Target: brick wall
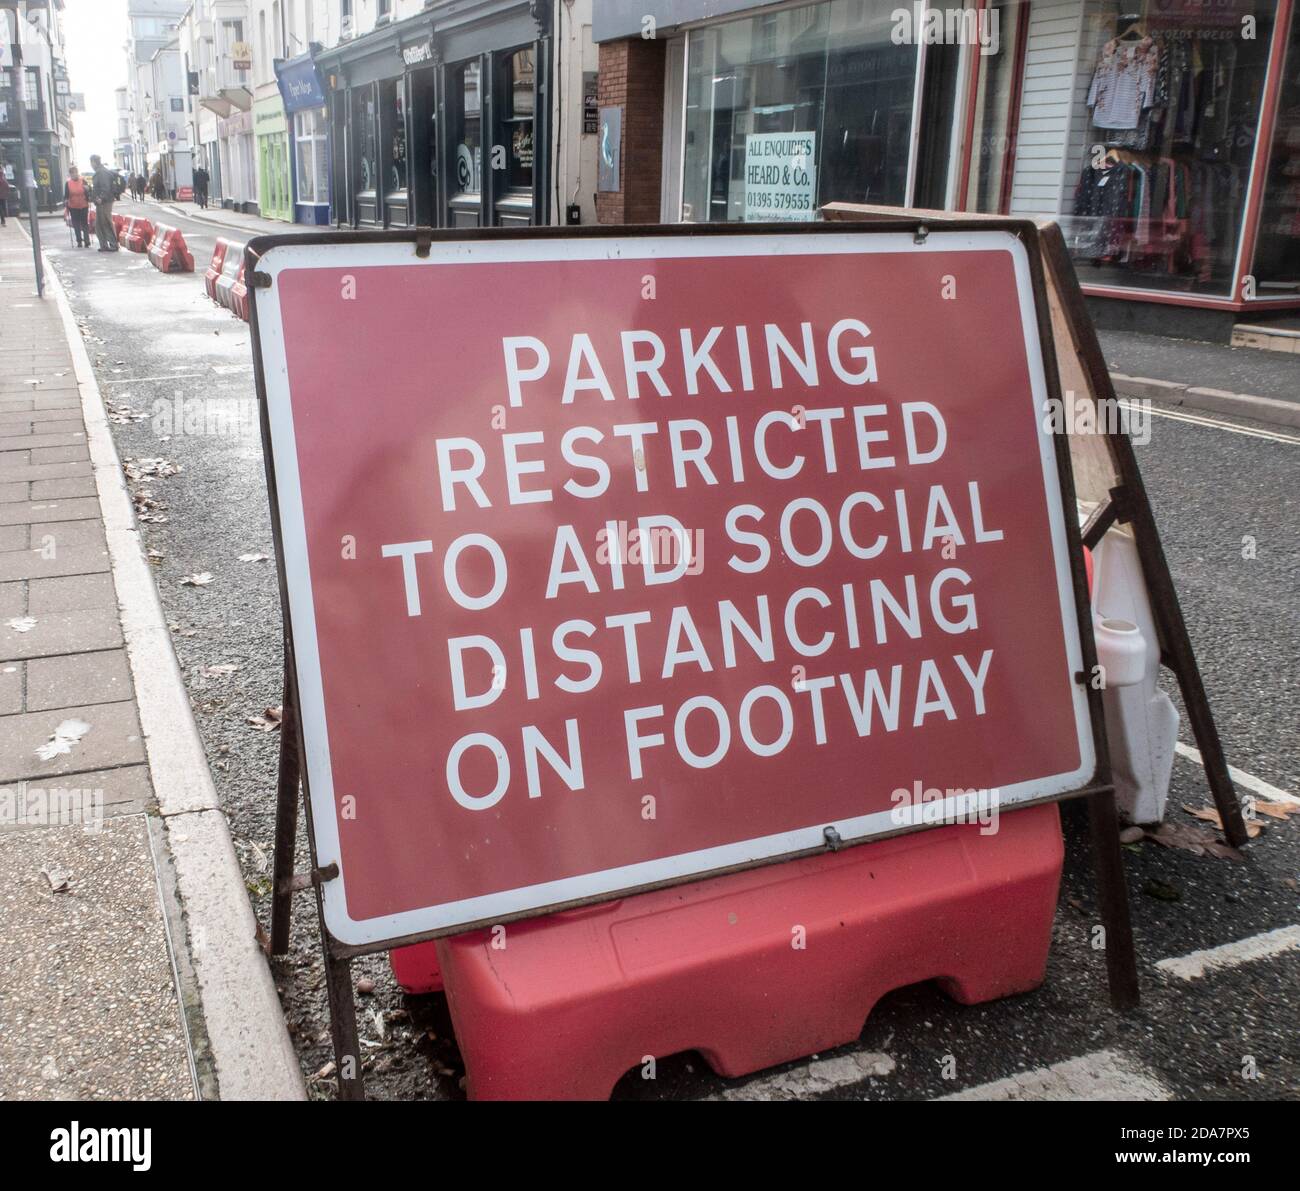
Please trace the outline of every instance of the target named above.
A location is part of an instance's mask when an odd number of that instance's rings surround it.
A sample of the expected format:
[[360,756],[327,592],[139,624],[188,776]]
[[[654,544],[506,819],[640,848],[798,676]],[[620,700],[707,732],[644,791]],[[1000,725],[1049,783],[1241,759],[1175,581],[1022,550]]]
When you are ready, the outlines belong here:
[[596,194],[597,220],[603,224],[658,223],[660,216],[665,49],[663,41],[639,38],[600,44],[598,98],[600,106],[619,106],[623,109],[619,191]]

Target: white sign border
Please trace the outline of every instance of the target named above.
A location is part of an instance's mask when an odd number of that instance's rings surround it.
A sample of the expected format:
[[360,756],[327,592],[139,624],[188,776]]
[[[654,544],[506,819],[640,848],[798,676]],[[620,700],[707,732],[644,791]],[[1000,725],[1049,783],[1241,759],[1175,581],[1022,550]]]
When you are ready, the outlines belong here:
[[[1007,230],[951,231],[933,229],[922,244],[909,232],[699,235],[665,233],[638,237],[483,239],[433,242],[428,257],[416,257],[411,242],[276,244],[266,251],[257,268],[273,278],[271,287],[249,290],[255,302],[278,501],[282,552],[297,670],[299,705],[318,865],[339,867],[339,876],[322,885],[326,926],[333,937],[347,947],[378,947],[382,944],[626,892],[825,847],[825,829],[832,826],[846,843],[898,828],[889,810],[643,862],[370,919],[355,920],[347,913],[346,874],[341,855],[291,398],[289,391],[278,278],[284,271],[298,269],[346,270],[380,266],[435,267],[444,264],[727,257],[1007,251],[1014,265],[1033,405],[1027,412],[1037,428],[1068,663],[1071,675],[1084,669],[1053,435],[1041,415],[1048,397],[1027,251],[1019,239]],[[1087,692],[1081,683],[1071,683],[1080,763],[1076,769],[1001,788],[1000,807],[1079,789],[1095,773],[1096,761]],[[948,799],[945,812],[959,809]]]

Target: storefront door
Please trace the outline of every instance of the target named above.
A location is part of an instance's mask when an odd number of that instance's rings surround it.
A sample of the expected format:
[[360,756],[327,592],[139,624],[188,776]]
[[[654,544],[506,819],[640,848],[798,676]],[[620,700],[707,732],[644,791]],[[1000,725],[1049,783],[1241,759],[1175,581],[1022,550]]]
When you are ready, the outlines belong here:
[[470,227],[483,225],[483,104],[482,81],[484,74],[482,58],[476,58],[447,68],[446,94],[447,134],[445,148],[446,172],[448,180],[445,227]]
[[375,84],[364,84],[351,90],[352,116],[351,122],[353,177],[353,220],[357,226],[381,227],[379,189],[382,184],[379,151],[378,104]]
[[437,81],[439,72],[434,66],[411,71],[408,77],[408,88],[410,115],[409,180],[414,223],[423,226],[436,226],[441,208],[439,181],[440,177],[437,132]]

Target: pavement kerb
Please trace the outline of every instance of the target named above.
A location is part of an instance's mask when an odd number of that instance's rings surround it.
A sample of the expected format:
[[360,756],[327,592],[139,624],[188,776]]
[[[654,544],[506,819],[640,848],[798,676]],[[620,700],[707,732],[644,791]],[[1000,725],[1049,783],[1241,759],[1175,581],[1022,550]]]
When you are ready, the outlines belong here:
[[[269,234],[231,221],[220,219],[210,215],[202,208],[191,211],[169,202],[162,201],[147,197],[143,202],[160,208],[176,216],[200,222],[212,227],[224,229],[228,233],[242,234],[245,239],[261,234]],[[285,228],[291,231],[302,225],[284,224]],[[318,226],[308,230],[321,230]]]
[[1300,429],[1300,403],[1249,394],[1242,394],[1150,378],[1134,377],[1112,372],[1111,377],[1117,394],[1123,397],[1151,400],[1180,407],[1247,418],[1281,427]]
[[163,821],[185,919],[189,953],[222,1100],[305,1100],[305,1085],[265,956],[256,942],[256,923],[226,821],[222,814],[154,582],[135,523],[132,506],[91,363],[61,282],[44,253],[47,295],[57,302],[77,378],[95,482],[103,517],[122,626],[154,788]]

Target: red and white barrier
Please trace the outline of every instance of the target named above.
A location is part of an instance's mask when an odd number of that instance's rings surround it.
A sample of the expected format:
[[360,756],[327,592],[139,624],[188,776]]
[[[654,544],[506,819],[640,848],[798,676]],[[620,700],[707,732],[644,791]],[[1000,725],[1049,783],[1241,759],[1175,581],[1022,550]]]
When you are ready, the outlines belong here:
[[228,244],[224,255],[221,271],[214,283],[214,297],[217,302],[245,321],[248,321],[247,289],[245,283],[244,254],[242,245]]
[[122,245],[132,252],[146,253],[153,238],[154,226],[151,221],[142,217],[131,216],[127,218],[127,223],[121,241]]
[[168,225],[158,224],[155,228],[147,249],[149,260],[156,268],[165,273],[194,271],[194,260],[185,243],[183,235],[179,229]]
[[218,238],[215,242],[211,259],[205,271],[204,278],[204,287],[208,297],[214,301],[220,302],[216,290],[216,282],[222,274],[227,256],[235,256],[242,252],[242,248],[230,240],[223,238]]

